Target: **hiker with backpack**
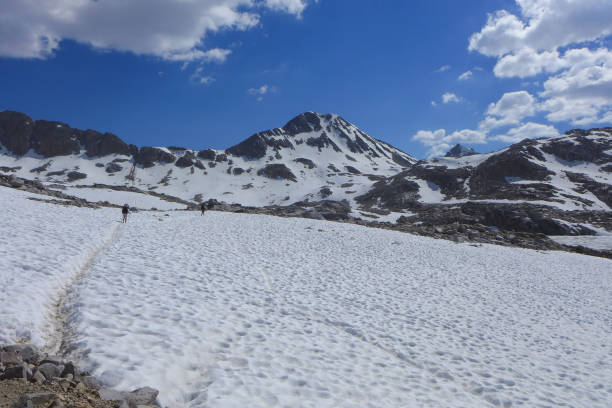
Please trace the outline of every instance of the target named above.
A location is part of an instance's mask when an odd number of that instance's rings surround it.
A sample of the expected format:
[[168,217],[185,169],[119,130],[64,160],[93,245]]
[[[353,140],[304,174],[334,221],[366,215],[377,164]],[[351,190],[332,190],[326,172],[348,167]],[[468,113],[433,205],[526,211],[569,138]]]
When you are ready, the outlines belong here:
[[203,201],[200,206],[201,212],[202,217],[205,213],[206,209],[206,205]]
[[128,212],[129,214],[129,208],[128,204],[124,204],[124,205],[122,208],[122,212],[123,218],[122,222],[125,223],[127,222]]

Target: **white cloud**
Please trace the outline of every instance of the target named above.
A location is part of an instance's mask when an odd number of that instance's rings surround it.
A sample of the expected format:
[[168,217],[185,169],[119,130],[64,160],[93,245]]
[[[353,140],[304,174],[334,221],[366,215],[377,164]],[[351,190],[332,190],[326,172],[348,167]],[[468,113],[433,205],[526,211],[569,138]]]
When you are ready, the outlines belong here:
[[249,88],[247,92],[251,95],[264,95],[268,92],[269,88],[269,86],[267,85],[262,85],[261,87],[257,88]]
[[434,107],[438,106],[437,105],[437,102],[433,101],[431,101],[431,105]]
[[301,16],[301,14],[306,7],[306,2],[302,0],[266,0],[265,3],[267,7],[274,10],[278,10]]
[[203,72],[203,67],[199,66],[190,77],[191,81],[197,84],[206,85],[207,85],[215,81],[213,77],[206,75]]
[[458,78],[458,80],[466,80],[472,77],[473,74],[471,70],[469,70],[461,74]]
[[506,55],[499,59],[494,68],[494,72],[497,77],[505,78],[514,77],[524,78],[536,75],[544,72],[553,73],[558,71],[566,66],[565,62],[559,58],[558,50],[537,52],[530,48],[524,48],[515,53]]
[[526,91],[519,91],[506,93],[496,102],[489,105],[487,109],[485,119],[479,123],[479,129],[483,130],[487,132],[495,128],[504,126],[517,124],[524,118],[535,115],[536,111],[536,101],[534,97]]
[[495,136],[490,139],[513,143],[520,141],[527,138],[550,137],[560,136],[558,130],[552,126],[532,122],[528,122],[518,127],[511,129],[504,134]]
[[442,66],[433,72],[444,72],[450,69],[452,67],[449,65],[444,65]]
[[461,99],[454,94],[455,93],[450,93],[446,92],[448,93],[444,93],[441,98],[443,103],[445,104],[453,102],[456,103],[460,102]]
[[[543,90],[537,95],[541,98],[538,109],[548,112],[546,118],[551,122],[567,121],[580,126],[607,122],[612,108],[612,52],[604,46],[593,50],[593,44],[585,44],[612,34],[612,2],[608,0],[516,0],[520,8],[520,17],[503,10],[489,16],[487,24],[470,38],[469,49],[498,58],[494,71],[497,77],[506,78],[515,77],[526,78],[541,74],[549,75],[542,82]],[[491,128],[496,124],[494,118],[486,118],[482,125]],[[559,47],[564,47],[564,53],[559,52]]]
[[175,61],[209,60],[222,62],[228,54],[227,50],[202,50],[206,34],[224,29],[246,30],[259,24],[259,16],[256,12],[258,7],[278,10],[299,16],[307,5],[304,0],[267,0],[263,3],[250,0],[129,0],[108,0],[100,1],[78,0],[41,0],[37,1],[3,0],[0,16],[0,56],[19,58],[48,58],[59,48],[62,40],[69,39],[100,49],[132,52],[136,54],[149,55]]
[[476,51],[488,56],[499,56],[525,48],[536,50],[551,50],[571,44],[594,40],[612,34],[612,25],[609,20],[612,13],[612,2],[608,0],[515,0],[520,8],[521,18],[506,11],[502,10],[488,16],[488,21],[481,31],[472,35],[469,40],[469,51]]
[[171,61],[179,61],[188,63],[191,61],[198,60],[204,62],[213,62],[222,63],[226,61],[227,57],[233,51],[226,49],[215,48],[205,51],[194,49],[184,52],[180,52],[167,54],[164,58]]

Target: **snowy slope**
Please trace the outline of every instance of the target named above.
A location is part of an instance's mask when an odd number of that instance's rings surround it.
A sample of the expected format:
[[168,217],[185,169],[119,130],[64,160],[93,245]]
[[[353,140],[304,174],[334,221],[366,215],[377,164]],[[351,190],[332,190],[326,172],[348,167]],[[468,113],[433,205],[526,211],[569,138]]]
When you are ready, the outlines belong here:
[[[120,224],[112,222],[116,211],[105,209],[99,211],[45,204],[26,199],[37,195],[0,187],[0,207],[2,211],[2,222],[0,228],[3,243],[0,247],[0,286],[3,294],[0,298],[0,344],[29,339],[40,345],[52,341],[54,304],[71,280],[76,277],[104,243],[111,239],[113,228]],[[38,198],[48,199],[47,195]]]
[[[71,357],[77,358],[110,385],[127,389],[148,384],[160,389],[162,403],[172,407],[442,407],[543,406],[609,407],[612,402],[612,325],[612,264],[610,260],[560,252],[550,253],[485,245],[478,247],[347,224],[243,214],[209,212],[203,218],[195,212],[137,213],[124,225],[115,223],[117,211],[65,208],[26,200],[21,193],[1,188],[2,205],[13,214],[11,225],[2,224],[3,233],[21,232],[22,239],[15,240],[10,253],[29,255],[25,259],[3,253],[0,259],[0,277],[14,288],[27,284],[42,287],[41,296],[54,293],[40,279],[59,282],[73,277],[60,264],[78,252],[70,243],[79,242],[77,231],[93,224],[80,238],[81,259],[99,249],[72,286],[64,310],[73,331]],[[7,316],[27,321],[32,309],[16,312],[16,305],[8,301],[2,307],[0,327],[6,327]],[[40,326],[33,326],[31,335],[39,344],[44,338]],[[61,244],[47,238],[52,235],[62,237]],[[52,254],[58,261],[44,262]]]

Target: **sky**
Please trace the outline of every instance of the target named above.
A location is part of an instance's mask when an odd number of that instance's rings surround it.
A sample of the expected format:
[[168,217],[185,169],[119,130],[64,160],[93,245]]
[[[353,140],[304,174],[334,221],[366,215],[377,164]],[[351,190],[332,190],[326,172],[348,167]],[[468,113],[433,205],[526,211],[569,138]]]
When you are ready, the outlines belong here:
[[337,113],[374,137],[387,142],[421,159],[442,154],[459,142],[481,152],[493,151],[528,137],[556,136],[570,129],[612,126],[612,0],[382,0],[3,0],[0,9],[0,108],[23,112],[35,119],[57,120],[78,128],[111,132],[136,145],[226,149],[257,132],[281,126],[301,112]]

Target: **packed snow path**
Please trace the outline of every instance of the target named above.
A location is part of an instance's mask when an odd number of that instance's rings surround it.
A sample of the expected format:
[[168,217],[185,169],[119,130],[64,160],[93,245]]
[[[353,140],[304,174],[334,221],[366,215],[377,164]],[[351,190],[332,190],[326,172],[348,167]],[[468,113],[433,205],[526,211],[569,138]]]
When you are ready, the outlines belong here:
[[[120,214],[116,209],[89,210],[32,202],[23,193],[0,188],[0,203],[8,216],[0,227],[10,246],[2,246],[0,277],[6,294],[0,301],[0,343],[12,340],[17,334],[43,344],[50,329],[43,324],[53,308],[51,301],[82,270],[84,275],[73,286],[65,309],[72,334],[70,351],[108,384],[127,389],[148,385],[159,388],[161,401],[169,407],[435,407],[546,406],[609,407],[612,401],[612,261],[562,252],[544,252],[489,246],[479,247],[345,224],[244,214],[179,212],[134,214],[109,240]],[[105,248],[89,265],[87,260],[101,247]]]
[[489,246],[479,247],[344,224],[253,215],[209,212],[202,218],[197,213],[135,214],[81,284],[76,315],[76,350],[102,379],[124,389],[148,384],[160,389],[162,401],[170,406],[229,407],[289,407],[558,406],[609,407],[612,402],[612,263],[608,260],[559,252],[549,253]]

